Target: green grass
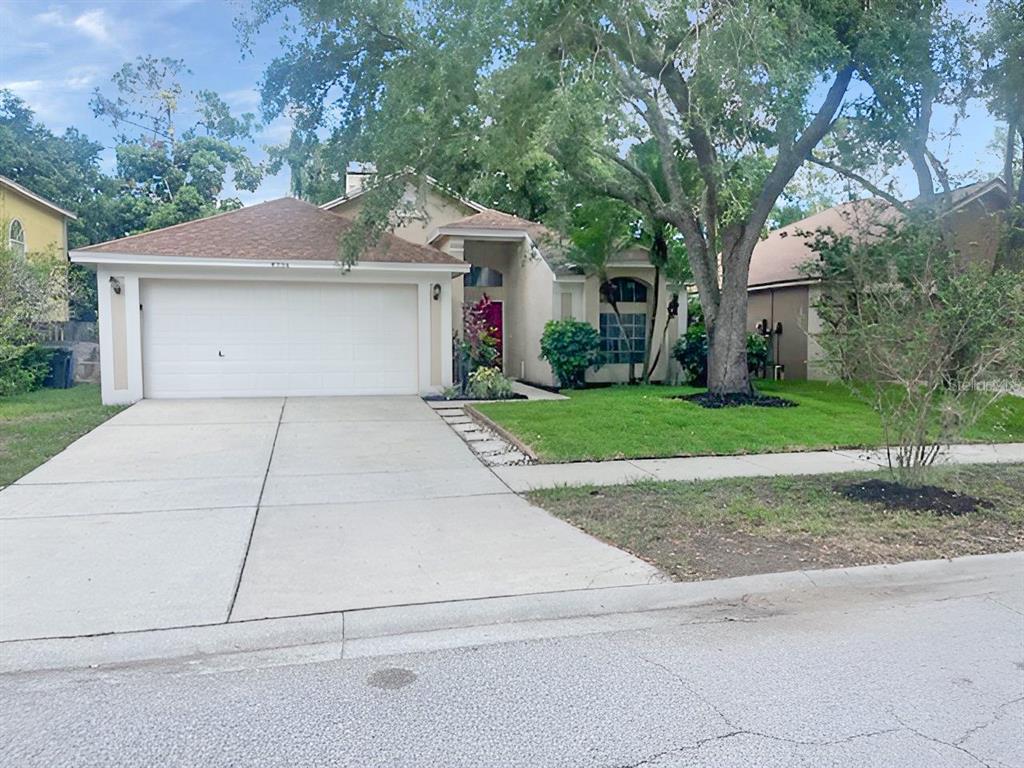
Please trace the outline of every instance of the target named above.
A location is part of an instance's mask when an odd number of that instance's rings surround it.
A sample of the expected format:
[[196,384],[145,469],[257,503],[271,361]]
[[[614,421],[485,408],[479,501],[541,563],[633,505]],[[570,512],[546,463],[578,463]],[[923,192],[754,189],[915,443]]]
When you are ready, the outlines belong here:
[[0,487],[8,485],[61,451],[74,440],[88,432],[121,410],[121,406],[103,406],[100,401],[100,388],[96,385],[80,384],[68,390],[44,389],[29,393],[0,398]]
[[[770,408],[748,407],[709,409],[671,397],[700,391],[691,387],[623,386],[568,392],[569,400],[479,404],[474,407],[528,445],[542,461],[549,462],[699,455],[718,455],[841,448],[876,447],[883,443],[879,417],[840,384],[796,381],[792,382],[758,382],[757,387],[761,393],[783,396],[800,404],[795,408]],[[970,442],[1024,442],[1024,398],[1006,397],[990,410],[965,437]]]
[[714,578],[798,569],[836,567],[1009,551],[1024,548],[1024,465],[973,465],[932,469],[928,482],[990,503],[962,516],[942,516],[927,512],[912,512],[849,499],[840,492],[843,486],[872,477],[889,480],[887,472],[765,478],[736,478],[694,482],[645,482],[619,486],[558,488],[529,493],[529,500],[593,535],[653,563],[674,578],[682,580]]

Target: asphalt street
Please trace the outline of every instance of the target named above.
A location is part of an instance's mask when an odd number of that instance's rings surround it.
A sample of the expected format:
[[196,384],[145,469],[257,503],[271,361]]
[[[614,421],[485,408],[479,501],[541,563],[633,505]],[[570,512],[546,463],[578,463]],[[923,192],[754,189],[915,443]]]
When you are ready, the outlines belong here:
[[525,640],[513,625],[496,627],[464,644],[401,655],[378,655],[371,647],[342,649],[342,658],[301,662],[294,652],[199,658],[76,670],[15,672],[0,676],[0,753],[8,766],[565,766],[865,767],[1024,766],[1024,578],[1015,559],[998,578],[970,578],[911,589],[884,589],[866,582],[863,589],[818,594],[808,578],[807,594],[777,599],[768,594],[739,601],[729,611],[662,610],[646,626],[574,623],[563,632],[555,621]]

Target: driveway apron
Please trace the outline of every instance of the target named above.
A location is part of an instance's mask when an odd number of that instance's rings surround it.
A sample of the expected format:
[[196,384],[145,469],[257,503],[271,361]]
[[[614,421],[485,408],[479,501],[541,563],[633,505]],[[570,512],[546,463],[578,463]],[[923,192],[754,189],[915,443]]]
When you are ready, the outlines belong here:
[[232,400],[145,401],[127,409],[0,493],[0,640],[67,636],[209,624],[392,605],[642,583],[660,578],[653,567],[586,535],[515,496],[418,397],[353,397]]

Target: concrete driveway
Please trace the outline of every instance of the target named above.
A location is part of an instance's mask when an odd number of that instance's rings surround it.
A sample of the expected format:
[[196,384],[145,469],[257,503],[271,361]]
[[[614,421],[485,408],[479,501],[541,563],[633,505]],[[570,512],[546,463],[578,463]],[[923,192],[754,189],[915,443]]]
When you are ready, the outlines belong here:
[[124,411],[0,493],[0,640],[69,636],[200,625],[384,606],[643,583],[660,579],[656,569],[586,535],[514,495],[418,397],[144,401]]

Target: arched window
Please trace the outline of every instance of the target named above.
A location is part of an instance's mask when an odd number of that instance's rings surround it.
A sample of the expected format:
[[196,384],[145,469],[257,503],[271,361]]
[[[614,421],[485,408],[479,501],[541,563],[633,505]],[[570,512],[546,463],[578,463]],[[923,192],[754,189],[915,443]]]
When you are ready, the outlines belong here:
[[464,275],[464,286],[469,287],[501,287],[503,284],[503,274],[498,270],[487,267],[483,267],[472,265],[470,271]]
[[619,277],[610,280],[602,287],[603,298],[608,304],[612,298],[616,302],[637,303],[646,303],[648,294],[648,290],[645,284],[633,278]]
[[9,228],[9,239],[8,244],[10,249],[19,255],[24,256],[26,252],[25,230],[22,224],[19,220],[15,219],[11,221]]

